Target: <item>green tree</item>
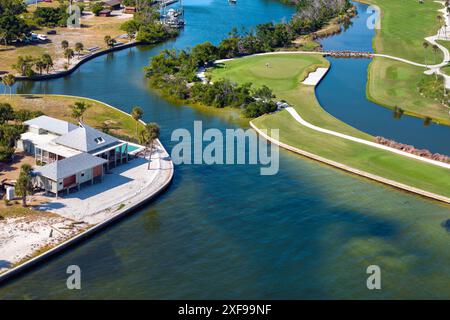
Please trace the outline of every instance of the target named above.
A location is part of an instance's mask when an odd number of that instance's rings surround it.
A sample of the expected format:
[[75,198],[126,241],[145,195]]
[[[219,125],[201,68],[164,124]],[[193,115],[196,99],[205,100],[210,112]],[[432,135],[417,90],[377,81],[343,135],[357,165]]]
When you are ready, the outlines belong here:
[[132,41],[139,29],[141,25],[139,22],[134,19],[133,19],[123,23],[120,27],[120,31],[121,30],[127,33],[127,36],[130,42]]
[[143,113],[142,109],[139,107],[137,106],[133,108],[131,114],[133,118],[136,122],[136,138],[138,135],[138,125],[140,120],[142,119]]
[[46,53],[42,55],[41,60],[43,63],[45,67],[47,74],[49,73],[50,69],[52,69],[54,65],[51,56],[48,54]]
[[35,66],[38,71],[40,75],[42,75],[42,71],[46,68],[45,62],[41,59],[37,59],[35,63]]
[[115,39],[108,35],[107,35],[104,37],[104,41],[107,46],[111,48],[114,47],[117,41]]
[[92,12],[95,16],[98,16],[101,10],[102,12],[103,8],[103,5],[99,2],[95,3],[91,6],[91,10]]
[[155,123],[150,123],[145,126],[145,127],[140,133],[139,142],[145,146],[149,153],[148,160],[148,169],[150,169],[150,165],[154,146],[155,141],[159,138],[160,134],[160,130],[159,126]]
[[83,43],[79,42],[78,41],[75,45],[75,51],[77,52],[78,56],[79,57],[80,57],[80,53],[84,50],[84,46]]
[[427,61],[427,50],[429,46],[429,43],[426,41],[424,41],[422,45],[424,49],[425,57],[425,64],[428,68]]
[[25,1],[17,0],[1,0],[0,3],[0,15],[8,15],[13,16],[21,14],[26,12],[27,5],[23,2]]
[[264,85],[263,86],[254,90],[253,95],[256,98],[260,99],[264,101],[268,101],[274,98],[275,98],[275,96],[272,91],[271,89]]
[[0,125],[2,125],[6,122],[14,119],[14,113],[13,109],[10,104],[6,103],[0,103]]
[[62,40],[61,42],[61,46],[63,50],[67,49],[69,46],[69,42],[66,40]]
[[0,41],[7,45],[17,40],[21,40],[25,38],[30,33],[31,29],[29,25],[21,18],[17,16],[13,15],[5,14],[0,14]]
[[11,98],[12,92],[11,94],[12,89],[11,91],[12,86],[15,84],[15,78],[12,74],[8,74],[2,77],[2,82],[5,87],[5,92],[4,92],[6,95],[6,87],[9,88],[10,96]]
[[83,116],[86,110],[91,107],[87,103],[80,101],[78,102],[76,102],[72,105],[70,107],[72,111],[72,115],[71,113],[72,118],[80,122],[84,121],[83,120]]
[[22,198],[22,206],[26,208],[26,199],[27,195],[31,193],[33,188],[32,185],[31,170],[31,166],[27,164],[23,164],[21,167],[19,177],[16,183],[15,188],[18,193]]
[[34,21],[40,26],[53,27],[58,26],[62,27],[66,24],[69,14],[65,11],[68,9],[66,5],[63,4],[58,7],[54,8],[55,7],[41,7],[36,9],[33,14]]
[[67,60],[67,63],[70,67],[70,61],[74,56],[74,51],[70,48],[66,48],[64,52],[64,56]]
[[19,56],[17,59],[17,63],[13,65],[13,69],[14,69],[19,72],[21,76],[27,76],[29,77],[34,75],[35,74],[32,68],[33,68],[35,61],[35,60],[32,56],[28,55],[26,56]]

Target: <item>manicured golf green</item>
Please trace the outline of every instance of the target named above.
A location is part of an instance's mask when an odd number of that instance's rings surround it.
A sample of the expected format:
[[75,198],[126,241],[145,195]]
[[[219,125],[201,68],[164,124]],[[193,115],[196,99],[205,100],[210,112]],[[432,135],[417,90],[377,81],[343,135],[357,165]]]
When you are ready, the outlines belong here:
[[[303,126],[294,120],[288,112],[284,110],[273,114],[263,116],[252,121],[261,129],[280,129],[280,141],[309,152],[376,175],[448,197],[450,196],[450,170],[428,164],[358,143],[319,132]],[[321,56],[311,56],[296,54],[290,55],[274,55],[247,57],[226,62],[223,67],[211,70],[212,79],[227,78],[239,83],[252,82],[257,86],[266,85],[272,89],[279,99],[283,99],[293,106],[304,119],[315,125],[370,140],[372,137],[343,123],[324,111],[319,104],[314,93],[314,88],[300,83],[311,70],[328,63]]]
[[377,5],[381,10],[381,30],[377,30],[376,36],[374,40],[374,48],[376,52],[396,56],[420,63],[425,63],[425,56],[426,54],[428,63],[441,62],[443,58],[443,53],[439,50],[435,54],[430,46],[426,51],[422,45],[425,37],[436,35],[441,23],[437,19],[439,9],[444,7],[432,0],[424,0],[423,4],[416,0],[360,0],[360,2]]
[[404,63],[384,58],[375,58],[370,65],[367,86],[367,94],[368,98],[378,104],[391,108],[397,106],[402,108],[408,114],[419,117],[430,117],[436,122],[443,124],[450,125],[450,121],[449,108],[434,100],[420,95],[417,87],[423,75],[425,69]]
[[255,88],[265,85],[271,88],[276,95],[278,100],[286,100],[301,113],[302,117],[309,122],[318,126],[366,139],[372,140],[372,137],[350,126],[335,118],[320,107],[315,97],[314,87],[310,86],[299,86],[299,83],[305,79],[311,70],[312,72],[319,67],[329,67],[329,62],[320,55],[294,54],[265,55],[248,57],[232,60],[220,65],[218,68],[214,68],[210,73],[213,81],[218,79],[225,78],[230,79],[240,84],[251,82]]

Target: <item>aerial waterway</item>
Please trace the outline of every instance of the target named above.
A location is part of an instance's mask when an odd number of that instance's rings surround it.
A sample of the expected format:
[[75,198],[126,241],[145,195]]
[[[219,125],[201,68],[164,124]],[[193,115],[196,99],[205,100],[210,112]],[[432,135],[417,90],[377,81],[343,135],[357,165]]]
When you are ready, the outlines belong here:
[[[450,127],[433,123],[428,126],[423,125],[425,120],[410,116],[403,116],[399,119],[394,118],[392,110],[380,106],[368,100],[366,95],[367,75],[370,59],[350,59],[326,58],[331,62],[331,67],[327,75],[317,87],[316,92],[319,101],[323,108],[337,118],[352,126],[375,136],[382,136],[399,142],[413,145],[419,148],[425,148],[431,151],[450,155]],[[372,13],[367,11],[368,5],[356,3],[359,14],[352,22],[352,26],[340,34],[322,40],[321,42],[324,50],[346,50],[372,52],[372,40],[376,30],[367,28],[367,22]]]
[[[196,299],[231,298],[430,298],[435,297],[450,298],[450,287],[443,285],[450,277],[450,269],[441,267],[450,264],[449,240],[450,235],[440,224],[450,217],[448,206],[362,179],[281,150],[279,174],[272,176],[259,176],[259,167],[250,165],[180,165],[175,167],[175,178],[169,190],[154,202],[91,239],[56,257],[0,288],[0,299],[15,298],[100,298]],[[143,107],[145,121],[157,121],[162,129],[161,140],[170,152],[174,143],[170,141],[171,132],[179,127],[193,131],[193,120],[202,120],[204,128],[237,128],[243,125],[230,113],[218,114],[167,102],[150,89],[142,71],[150,58],[164,48],[186,48],[207,40],[217,43],[234,27],[250,27],[262,22],[288,20],[294,9],[271,0],[240,0],[237,5],[230,5],[224,0],[184,0],[186,28],[176,40],[157,47],[139,47],[100,57],[85,64],[70,77],[42,82],[18,83],[18,92],[37,93],[59,93],[85,96],[101,100],[128,111],[135,105]],[[366,268],[374,263],[382,268],[383,291],[369,291],[366,286]],[[79,265],[82,271],[82,290],[66,290],[66,267],[74,264]]]

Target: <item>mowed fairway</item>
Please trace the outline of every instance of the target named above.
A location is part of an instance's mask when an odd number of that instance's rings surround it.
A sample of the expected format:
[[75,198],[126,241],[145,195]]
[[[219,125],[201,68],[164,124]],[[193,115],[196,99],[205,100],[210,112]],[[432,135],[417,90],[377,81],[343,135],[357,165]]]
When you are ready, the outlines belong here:
[[295,107],[301,114],[304,119],[318,126],[329,129],[360,137],[365,139],[372,140],[372,137],[338,120],[321,108],[315,97],[314,88],[311,86],[299,85],[307,76],[311,72],[315,70],[319,67],[329,67],[329,62],[320,55],[294,54],[265,55],[246,57],[229,61],[212,70],[210,73],[213,81],[219,79],[229,79],[240,84],[251,82],[255,88],[265,85],[271,88],[276,95],[278,100],[284,100],[289,101],[291,106]]
[[425,69],[393,60],[382,58],[375,58],[370,65],[367,87],[367,95],[369,99],[381,105],[392,108],[396,106],[401,107],[408,114],[419,117],[430,117],[436,122],[443,124],[450,125],[450,121],[449,108],[432,99],[421,96],[417,88]]
[[[363,171],[444,196],[450,197],[450,170],[398,155],[391,152],[378,149],[365,145],[319,132],[303,126],[294,120],[287,110],[253,119],[253,123],[260,129],[279,129],[281,142]],[[326,66],[328,62],[320,56],[311,56],[299,54],[280,55],[272,55],[248,57],[227,62],[222,67],[211,70],[212,79],[227,78],[238,83],[252,82],[256,86],[266,85],[272,89],[279,99],[285,99],[307,121],[318,126],[370,140],[372,137],[343,123],[323,110],[316,99],[314,88],[300,83],[308,74],[319,66]]]
[[[361,2],[378,5],[381,10],[381,30],[378,30],[374,41],[374,48],[376,52],[395,56],[399,57],[420,63],[425,63],[425,52],[422,45],[425,37],[436,35],[439,28],[439,23],[437,19],[438,10],[443,8],[442,4],[437,3],[432,0],[425,0],[422,4],[417,0],[361,0]],[[427,51],[427,55],[428,63],[441,62],[443,58],[442,51],[437,52],[436,59],[430,45]]]

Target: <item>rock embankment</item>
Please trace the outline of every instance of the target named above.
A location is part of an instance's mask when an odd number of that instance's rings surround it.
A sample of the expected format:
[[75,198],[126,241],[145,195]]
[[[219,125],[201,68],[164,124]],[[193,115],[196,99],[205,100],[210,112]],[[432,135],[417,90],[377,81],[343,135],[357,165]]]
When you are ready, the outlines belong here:
[[376,138],[376,142],[383,145],[387,146],[413,154],[422,157],[445,163],[450,163],[450,157],[437,153],[432,153],[428,150],[424,149],[418,149],[411,145],[409,145],[390,140],[383,137],[377,136]]

